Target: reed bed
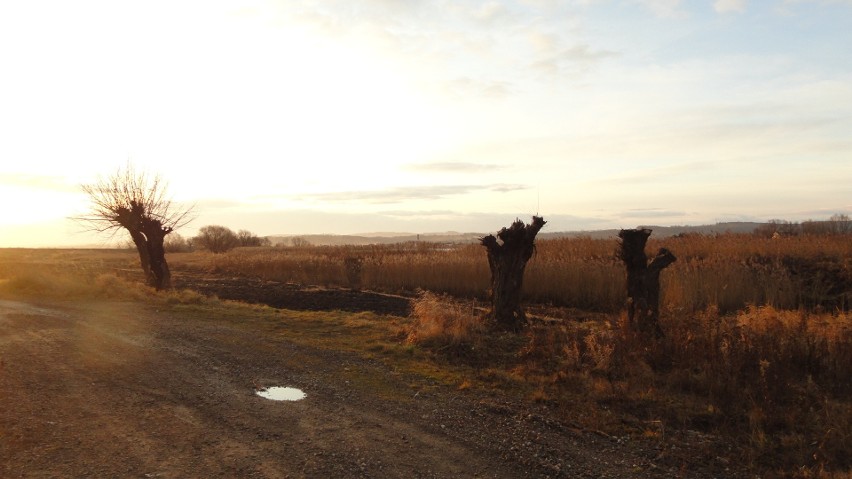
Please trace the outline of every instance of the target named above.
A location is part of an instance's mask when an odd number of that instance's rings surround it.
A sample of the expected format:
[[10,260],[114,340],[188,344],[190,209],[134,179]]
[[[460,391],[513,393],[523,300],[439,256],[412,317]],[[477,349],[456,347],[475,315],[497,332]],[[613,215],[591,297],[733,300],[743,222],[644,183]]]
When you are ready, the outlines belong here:
[[[751,305],[769,305],[780,309],[815,308],[847,310],[852,299],[852,244],[848,235],[765,238],[759,236],[727,234],[716,236],[689,236],[650,240],[647,249],[650,257],[660,246],[672,250],[679,260],[662,273],[661,307],[670,313],[702,311],[712,306],[724,313],[743,309]],[[191,262],[216,271],[288,282],[359,288],[395,293],[412,293],[420,289],[463,298],[486,299],[490,278],[485,251],[477,244],[447,245],[424,243],[408,243],[384,246],[346,246],[263,248],[243,248],[219,255],[200,253],[176,255],[178,264]],[[604,312],[617,312],[624,306],[625,271],[616,254],[617,240],[594,240],[585,237],[538,241],[535,255],[528,264],[524,282],[524,294],[527,301]]]
[[[769,306],[752,306],[735,313],[721,314],[715,306],[700,312],[666,317],[662,325],[667,335],[658,339],[640,338],[627,327],[624,314],[604,323],[535,323],[525,332],[529,342],[521,351],[515,372],[527,382],[539,385],[533,397],[563,409],[566,415],[612,427],[613,420],[648,437],[661,437],[679,430],[706,433],[735,445],[731,455],[759,477],[836,478],[847,477],[852,468],[852,360],[852,315],[842,312],[782,311]],[[606,411],[619,411],[613,418]],[[694,461],[698,452],[688,455]]]

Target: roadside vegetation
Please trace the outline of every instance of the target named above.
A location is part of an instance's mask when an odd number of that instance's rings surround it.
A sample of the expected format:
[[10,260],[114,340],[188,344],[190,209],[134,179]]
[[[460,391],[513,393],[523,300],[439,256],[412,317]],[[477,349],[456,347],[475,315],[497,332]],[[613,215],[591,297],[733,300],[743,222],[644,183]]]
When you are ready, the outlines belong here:
[[[648,240],[648,251],[666,248],[678,257],[661,275],[660,326],[665,335],[652,338],[637,335],[627,324],[625,309],[625,269],[617,254],[617,241],[582,238],[539,241],[525,273],[524,299],[531,323],[519,334],[487,328],[484,318],[490,276],[483,246],[412,243],[384,246],[346,247],[311,246],[238,248],[218,254],[203,251],[170,254],[173,270],[261,277],[268,280],[381,291],[412,296],[412,314],[407,319],[362,313],[277,312],[254,306],[262,317],[288,326],[269,330],[314,346],[349,350],[387,361],[405,372],[428,376],[445,385],[490,394],[507,394],[548,405],[568,424],[614,437],[633,437],[660,442],[660,460],[744,464],[759,477],[849,478],[852,474],[852,287],[852,243],[847,234],[753,235],[689,236]],[[69,299],[86,297],[160,302],[171,307],[221,311],[242,307],[187,291],[160,292],[138,286],[138,265],[129,251],[0,250],[0,296]],[[701,446],[685,451],[668,447],[686,436],[702,438]]]
[[[750,464],[755,472],[796,477],[847,477],[852,467],[852,323],[848,312],[852,294],[852,245],[847,234],[765,235],[685,236],[648,241],[649,252],[665,247],[679,258],[661,276],[660,326],[666,335],[659,338],[638,337],[627,325],[625,309],[625,271],[614,240],[566,239],[540,241],[523,279],[525,303],[548,305],[519,338],[483,328],[481,307],[487,299],[488,266],[481,246],[412,243],[389,246],[243,249],[224,255],[188,258],[185,264],[229,274],[246,274],[280,281],[346,287],[354,282],[346,264],[358,261],[357,283],[364,289],[416,295],[411,323],[402,341],[430,354],[440,364],[472,367],[462,386],[520,390],[529,399],[553,405],[570,421],[614,434],[626,433],[661,439],[687,431],[725,439],[718,444],[735,460]],[[721,451],[709,447],[694,459],[712,461]]]
[[[741,310],[749,306],[771,306],[780,310],[821,308],[825,310],[848,309],[852,300],[852,242],[848,235],[769,237],[730,234],[717,236],[694,235],[661,239],[649,238],[647,248],[651,252],[665,246],[679,258],[661,276],[661,308],[670,313],[692,313],[715,307],[723,314]],[[344,287],[356,284],[365,289],[393,293],[413,293],[419,289],[465,298],[487,299],[489,269],[483,248],[478,244],[452,245],[420,242],[381,246],[316,246],[253,248],[239,248],[222,255],[174,255],[172,260],[185,266],[232,274],[253,276],[276,281]],[[597,312],[616,313],[624,309],[625,287],[625,269],[617,254],[617,241],[580,238],[537,241],[535,254],[525,270],[523,295],[525,302],[577,308]]]

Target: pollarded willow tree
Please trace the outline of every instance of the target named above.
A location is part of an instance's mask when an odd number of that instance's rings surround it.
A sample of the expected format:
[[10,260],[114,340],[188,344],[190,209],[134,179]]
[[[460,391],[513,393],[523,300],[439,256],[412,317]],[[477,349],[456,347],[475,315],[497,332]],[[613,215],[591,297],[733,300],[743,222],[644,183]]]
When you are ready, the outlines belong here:
[[509,228],[503,227],[496,236],[490,235],[480,238],[480,244],[486,248],[491,276],[491,286],[490,291],[492,307],[490,315],[500,329],[518,332],[526,325],[526,317],[521,305],[521,298],[523,278],[526,265],[535,252],[535,237],[546,222],[542,217],[533,216],[531,223],[526,225],[518,218]]
[[619,256],[627,267],[628,323],[635,330],[647,335],[652,334],[659,338],[664,336],[659,321],[660,273],[667,267],[676,261],[675,255],[666,248],[660,248],[656,256],[649,261],[644,249],[652,230],[644,228],[624,229],[619,232],[620,244]]
[[167,235],[192,220],[191,209],[176,207],[166,194],[166,186],[158,176],[150,178],[144,173],[137,173],[129,163],[125,168],[106,178],[99,178],[96,183],[82,186],[83,191],[88,195],[92,203],[91,213],[77,218],[91,230],[102,233],[110,232],[114,234],[123,229],[130,235],[139,255],[141,265],[147,284],[159,290],[171,288],[171,274],[165,258],[164,240]]

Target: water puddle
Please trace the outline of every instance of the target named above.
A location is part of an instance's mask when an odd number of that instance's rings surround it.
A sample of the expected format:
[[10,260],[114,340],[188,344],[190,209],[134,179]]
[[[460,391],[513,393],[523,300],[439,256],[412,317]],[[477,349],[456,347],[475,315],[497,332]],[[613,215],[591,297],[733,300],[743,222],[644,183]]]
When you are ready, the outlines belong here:
[[300,389],[289,387],[269,387],[269,388],[258,390],[255,394],[267,399],[279,401],[297,401],[305,398],[306,394]]

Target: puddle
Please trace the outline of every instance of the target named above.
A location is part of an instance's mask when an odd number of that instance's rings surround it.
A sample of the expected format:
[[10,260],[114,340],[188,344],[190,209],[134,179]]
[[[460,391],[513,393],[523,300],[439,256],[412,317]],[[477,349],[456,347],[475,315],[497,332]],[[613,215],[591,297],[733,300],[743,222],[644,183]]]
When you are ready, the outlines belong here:
[[306,394],[300,389],[289,387],[271,387],[269,388],[258,390],[255,394],[267,399],[279,401],[297,401],[305,398]]

